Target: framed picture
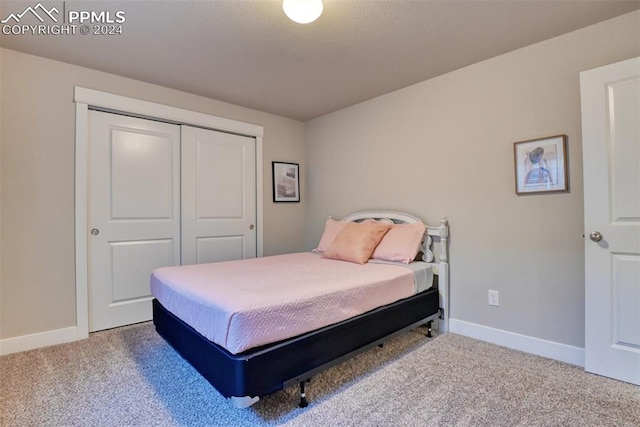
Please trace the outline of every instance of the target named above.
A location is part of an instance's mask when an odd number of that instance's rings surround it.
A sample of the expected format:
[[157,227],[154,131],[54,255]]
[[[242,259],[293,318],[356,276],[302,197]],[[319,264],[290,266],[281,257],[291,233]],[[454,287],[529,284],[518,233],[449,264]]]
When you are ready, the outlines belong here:
[[514,143],[516,194],[520,195],[525,194],[552,192],[568,192],[567,157],[567,135],[558,135],[549,137],[519,142]]
[[273,182],[273,202],[300,202],[299,175],[299,164],[284,162],[272,162]]

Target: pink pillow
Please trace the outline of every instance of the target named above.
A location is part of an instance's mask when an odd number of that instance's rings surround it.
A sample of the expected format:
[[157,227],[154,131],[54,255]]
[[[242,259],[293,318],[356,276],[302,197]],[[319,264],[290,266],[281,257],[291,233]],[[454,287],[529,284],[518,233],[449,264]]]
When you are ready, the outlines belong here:
[[336,221],[332,218],[328,218],[326,222],[324,231],[317,248],[313,251],[319,253],[323,253],[327,248],[333,241],[338,234],[343,228],[347,222],[345,221]]
[[413,224],[399,224],[393,225],[375,249],[371,258],[406,263],[408,264],[414,260],[419,250],[426,228],[423,223],[417,223]]
[[358,223],[350,222],[345,225],[325,251],[323,255],[327,258],[342,260],[362,264],[367,262],[376,247],[390,228],[391,224],[379,223]]

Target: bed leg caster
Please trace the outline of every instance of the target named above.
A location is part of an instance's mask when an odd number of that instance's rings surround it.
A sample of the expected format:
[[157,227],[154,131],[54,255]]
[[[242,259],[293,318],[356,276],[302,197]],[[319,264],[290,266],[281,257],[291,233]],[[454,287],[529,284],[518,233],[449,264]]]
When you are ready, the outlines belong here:
[[300,401],[299,406],[300,408],[304,408],[308,406],[308,402],[306,398],[305,387],[305,381],[301,381],[300,384]]
[[429,338],[433,337],[432,336],[432,321],[428,321],[427,324],[427,332],[426,336]]

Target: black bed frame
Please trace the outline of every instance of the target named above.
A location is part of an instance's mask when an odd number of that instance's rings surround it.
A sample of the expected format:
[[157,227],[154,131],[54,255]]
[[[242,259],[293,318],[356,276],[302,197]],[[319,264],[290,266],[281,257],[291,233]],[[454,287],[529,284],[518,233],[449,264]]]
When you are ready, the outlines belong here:
[[301,384],[301,406],[305,406],[304,382],[324,370],[384,342],[393,336],[437,319],[440,312],[438,291],[435,286],[424,292],[345,321],[287,340],[234,355],[210,341],[163,307],[157,300],[153,299],[153,321],[157,332],[226,398],[231,398],[236,407],[245,407],[251,405],[260,398],[295,384]]

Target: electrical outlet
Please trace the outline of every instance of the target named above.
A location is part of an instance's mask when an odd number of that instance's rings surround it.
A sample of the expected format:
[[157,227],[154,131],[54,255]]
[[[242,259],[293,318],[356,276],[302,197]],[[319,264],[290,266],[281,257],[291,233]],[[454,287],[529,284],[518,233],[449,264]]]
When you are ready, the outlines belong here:
[[488,293],[488,304],[491,306],[499,306],[499,292],[495,290],[489,290]]

